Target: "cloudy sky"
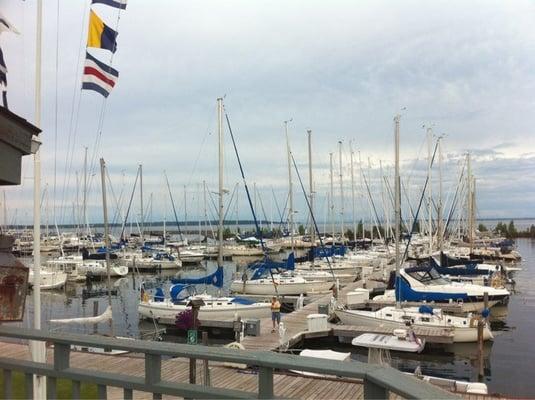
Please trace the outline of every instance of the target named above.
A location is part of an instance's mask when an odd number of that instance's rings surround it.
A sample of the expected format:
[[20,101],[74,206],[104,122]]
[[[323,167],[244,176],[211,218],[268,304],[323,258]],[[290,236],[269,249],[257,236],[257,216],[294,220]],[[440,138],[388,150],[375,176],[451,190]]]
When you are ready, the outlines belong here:
[[[325,198],[329,188],[329,152],[333,152],[336,167],[339,161],[337,144],[341,139],[346,215],[351,211],[349,168],[350,143],[366,170],[370,159],[374,198],[380,203],[380,160],[387,175],[392,174],[393,146],[393,116],[402,109],[401,152],[404,179],[410,181],[414,199],[423,185],[426,150],[424,125],[433,126],[434,134],[443,136],[445,198],[452,195],[463,155],[470,150],[477,183],[478,216],[484,217],[535,217],[535,140],[530,119],[535,110],[535,3],[531,1],[234,1],[130,0],[117,25],[117,11],[98,4],[93,7],[109,26],[119,28],[118,47],[112,65],[120,71],[119,82],[104,106],[100,94],[79,90],[90,0],[46,0],[44,7],[43,48],[43,181],[50,209],[55,202],[58,223],[71,221],[82,171],[85,145],[93,175],[97,172],[97,157],[106,158],[116,198],[130,196],[138,164],[143,164],[145,206],[153,193],[153,219],[160,219],[169,205],[162,171],[166,170],[179,212],[183,215],[183,191],[186,184],[189,218],[203,211],[201,183],[205,181],[212,192],[217,186],[216,98],[223,95],[250,185],[255,181],[266,213],[278,215],[274,197],[282,208],[287,194],[287,165],[283,121],[292,119],[288,126],[291,145],[303,177],[308,180],[306,130],[312,128],[314,168],[319,220],[326,213]],[[10,110],[34,122],[35,42],[35,0],[0,0],[0,9],[22,34],[3,33],[0,37],[8,68]],[[32,164],[29,157],[25,162],[23,187],[6,189],[10,220],[20,223],[31,221]],[[91,220],[100,220],[100,182],[96,174],[90,179],[89,212]],[[238,180],[238,167],[227,136],[225,176],[230,192]],[[304,219],[306,210],[301,189],[295,188],[296,208]],[[369,215],[367,200],[359,195],[357,206],[359,216]],[[240,216],[250,217],[241,189],[238,206]],[[91,49],[91,53],[105,62],[111,61],[109,52]],[[98,129],[102,108],[105,114],[101,136]],[[335,202],[339,202],[337,169]]]

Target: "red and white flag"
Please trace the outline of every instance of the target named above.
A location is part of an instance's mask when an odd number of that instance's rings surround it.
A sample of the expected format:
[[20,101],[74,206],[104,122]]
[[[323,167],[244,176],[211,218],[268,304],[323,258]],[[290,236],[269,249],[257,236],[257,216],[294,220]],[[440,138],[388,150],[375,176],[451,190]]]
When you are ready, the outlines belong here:
[[119,72],[113,68],[101,62],[86,52],[86,58],[82,83],[82,89],[93,90],[101,94],[107,98],[116,83],[119,75]]

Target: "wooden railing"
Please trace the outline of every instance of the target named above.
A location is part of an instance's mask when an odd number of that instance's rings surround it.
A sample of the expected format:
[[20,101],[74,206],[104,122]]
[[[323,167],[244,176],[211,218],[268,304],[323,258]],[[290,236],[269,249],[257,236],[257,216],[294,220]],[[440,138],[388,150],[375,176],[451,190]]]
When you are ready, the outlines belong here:
[[[275,370],[297,370],[341,377],[362,379],[364,387],[364,399],[388,398],[389,391],[406,398],[439,399],[457,398],[455,395],[406,375],[394,369],[360,362],[345,362],[315,359],[279,353],[229,349],[225,348],[182,344],[120,339],[69,333],[55,333],[0,325],[0,337],[30,340],[45,341],[54,345],[53,363],[42,363],[7,357],[0,357],[0,367],[3,371],[4,383],[4,398],[12,398],[12,371],[22,372],[25,376],[25,398],[33,398],[32,383],[34,374],[47,377],[47,394],[49,398],[57,398],[57,379],[67,379],[72,381],[72,399],[80,398],[81,383],[97,384],[99,399],[107,399],[107,386],[123,388],[124,399],[131,399],[134,390],[153,393],[153,399],[159,399],[164,394],[193,399],[256,398],[266,399],[274,397],[273,375]],[[161,375],[162,357],[178,357],[190,359],[244,364],[258,368],[258,392],[251,392],[214,387],[186,382],[174,382],[163,380]],[[144,377],[98,371],[93,369],[75,368],[70,365],[70,357],[71,345],[128,351],[145,355],[145,372]]]

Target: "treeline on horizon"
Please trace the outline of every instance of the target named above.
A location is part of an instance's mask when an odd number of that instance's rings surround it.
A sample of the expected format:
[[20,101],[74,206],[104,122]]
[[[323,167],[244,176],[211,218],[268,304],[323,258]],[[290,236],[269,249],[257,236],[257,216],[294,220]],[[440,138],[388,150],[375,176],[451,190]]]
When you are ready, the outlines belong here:
[[[493,233],[504,236],[509,239],[520,238],[535,238],[535,225],[532,224],[530,227],[524,230],[517,230],[512,219],[508,224],[499,222],[492,231]],[[490,231],[482,222],[478,226],[478,230],[483,233]]]

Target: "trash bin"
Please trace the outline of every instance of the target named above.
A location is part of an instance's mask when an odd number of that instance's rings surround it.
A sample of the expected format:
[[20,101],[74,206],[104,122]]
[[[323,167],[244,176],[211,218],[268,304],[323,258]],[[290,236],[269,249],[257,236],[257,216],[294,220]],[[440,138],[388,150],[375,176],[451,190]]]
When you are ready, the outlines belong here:
[[330,315],[330,305],[328,304],[318,304],[318,314]]
[[258,319],[249,319],[244,321],[244,335],[247,336],[260,336],[260,320]]
[[308,331],[311,332],[324,331],[328,330],[328,315],[322,314],[311,314],[306,317],[308,318],[307,319]]

